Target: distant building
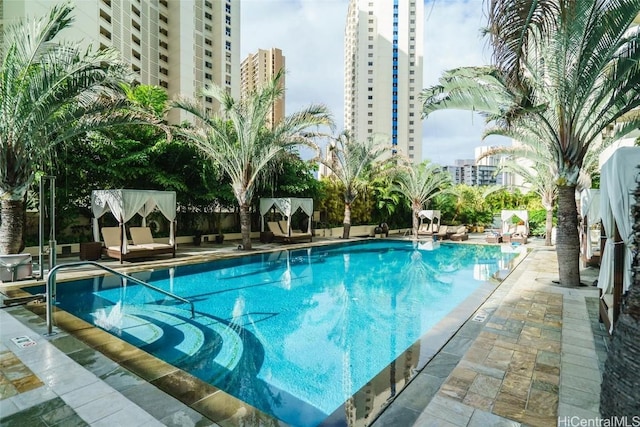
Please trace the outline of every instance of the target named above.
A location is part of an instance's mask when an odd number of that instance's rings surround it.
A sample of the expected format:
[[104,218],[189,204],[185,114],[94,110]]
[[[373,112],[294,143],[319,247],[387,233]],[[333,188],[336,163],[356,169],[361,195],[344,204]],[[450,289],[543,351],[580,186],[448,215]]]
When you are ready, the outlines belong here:
[[[61,39],[78,42],[84,47],[92,45],[94,49],[113,47],[121,53],[123,60],[131,64],[132,70],[138,74],[140,83],[160,86],[166,89],[170,98],[179,95],[195,98],[207,84],[215,83],[226,88],[237,98],[240,94],[239,70],[240,62],[240,0],[194,0],[186,1],[164,0],[69,0],[75,5],[73,26],[61,33]],[[25,17],[38,17],[46,15],[59,0],[1,0],[0,5],[0,18],[4,29],[9,24]],[[170,113],[169,120],[175,123],[187,119],[188,113],[175,109]],[[215,111],[218,107],[211,98],[203,99],[205,107]]]
[[422,162],[422,133],[421,104],[418,97],[422,89],[423,71],[423,29],[424,2],[420,0],[396,0],[390,1],[350,0],[345,31],[344,116],[345,127],[358,141],[379,135],[387,138],[392,146],[392,152],[402,152],[415,163]]
[[[245,97],[250,92],[272,80],[279,71],[285,69],[285,58],[282,54],[282,50],[275,48],[265,50],[260,49],[255,54],[250,54],[241,62],[241,97]],[[275,102],[270,114],[269,123],[274,124],[282,120],[285,116],[285,99],[284,94],[279,100]],[[285,88],[285,77],[283,76],[280,81],[282,87]]]
[[471,186],[502,185],[503,186],[512,181],[512,174],[504,172],[497,174],[498,166],[502,160],[502,156],[491,156],[480,159],[481,156],[489,150],[497,147],[482,146],[475,149],[475,159],[462,159],[456,160],[454,165],[446,166],[443,169],[450,173],[455,184],[465,184]]

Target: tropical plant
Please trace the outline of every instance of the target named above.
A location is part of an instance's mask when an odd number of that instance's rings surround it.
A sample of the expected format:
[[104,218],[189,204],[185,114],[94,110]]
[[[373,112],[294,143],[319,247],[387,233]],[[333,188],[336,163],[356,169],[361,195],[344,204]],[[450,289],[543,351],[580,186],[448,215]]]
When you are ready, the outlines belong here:
[[317,161],[325,165],[332,173],[329,177],[340,182],[344,185],[344,201],[343,238],[349,238],[351,223],[351,207],[358,194],[366,188],[375,171],[380,169],[385,163],[385,156],[390,156],[391,149],[390,144],[386,144],[377,137],[371,137],[363,141],[356,141],[348,131],[344,131],[330,141],[328,158],[316,157]]
[[407,200],[412,212],[412,235],[414,240],[417,240],[418,236],[419,221],[418,212],[423,209],[428,201],[437,195],[450,189],[451,185],[451,175],[436,165],[428,162],[424,162],[418,165],[410,164],[398,170],[395,180],[395,184],[393,190],[403,195]]
[[[492,122],[505,134],[515,129],[518,134],[527,133],[537,138],[550,154],[557,172],[558,212],[557,248],[559,263],[559,281],[562,286],[580,286],[578,219],[575,194],[581,169],[590,147],[601,143],[604,132],[617,123],[610,140],[614,140],[639,127],[640,117],[627,114],[640,105],[640,69],[637,65],[640,55],[639,32],[632,25],[640,10],[640,0],[584,1],[558,0],[537,1],[529,0],[490,0],[488,9],[490,42],[494,50],[494,67],[462,69],[444,76],[440,85],[425,92],[424,113],[443,108],[466,108],[485,112],[488,122]],[[447,79],[460,77],[454,85]]]
[[275,101],[281,97],[284,91],[281,82],[285,70],[280,70],[271,81],[248,94],[246,98],[237,101],[224,87],[213,85],[203,90],[203,95],[213,98],[221,104],[221,112],[214,115],[196,101],[181,98],[173,102],[172,106],[193,114],[199,121],[198,126],[178,129],[188,140],[230,177],[233,191],[239,206],[242,240],[242,245],[245,250],[251,249],[251,227],[250,208],[258,182],[266,178],[267,165],[274,160],[281,151],[290,146],[303,145],[314,146],[313,138],[321,134],[307,130],[314,126],[333,124],[326,106],[314,105],[286,117],[269,128],[269,113]]
[[6,28],[0,63],[0,218],[0,254],[17,253],[23,244],[25,195],[38,169],[50,164],[53,151],[58,145],[88,131],[116,124],[152,121],[149,117],[133,110],[123,90],[122,83],[134,80],[129,67],[119,60],[117,52],[111,49],[102,49],[96,52],[82,49],[76,44],[55,41],[56,37],[73,22],[71,4],[53,6],[48,16],[30,21],[24,21]]

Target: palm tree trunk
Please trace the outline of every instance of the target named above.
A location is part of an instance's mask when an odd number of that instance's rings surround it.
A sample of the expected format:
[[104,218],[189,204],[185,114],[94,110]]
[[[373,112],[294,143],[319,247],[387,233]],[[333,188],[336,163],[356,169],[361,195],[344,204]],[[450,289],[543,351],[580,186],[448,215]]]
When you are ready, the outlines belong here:
[[343,239],[345,239],[349,238],[351,222],[351,204],[346,202],[345,203],[344,217],[343,224]]
[[546,210],[545,233],[545,246],[550,246],[552,245],[552,241],[553,219],[553,208]]
[[[615,326],[605,366],[601,388],[600,403],[600,413],[602,417],[612,419],[615,415],[619,419],[627,415],[629,420],[640,413],[640,390],[637,386],[640,382],[640,354],[638,346],[638,334],[640,326],[640,254],[636,250],[632,264],[633,278],[626,300],[626,304]],[[635,242],[640,241],[640,185],[635,193],[636,202],[634,210],[635,226],[634,224]]]
[[245,204],[240,204],[240,220],[242,241],[243,249],[248,250],[252,249],[251,240],[251,220],[250,215],[249,206]]
[[580,272],[579,268],[580,252],[580,247],[578,231],[578,219],[577,208],[575,198],[575,185],[568,186],[558,186],[558,223],[556,249],[559,262],[559,285],[565,287],[575,287],[580,285]]
[[418,238],[418,233],[419,223],[418,212],[417,210],[413,210],[413,219],[412,224],[413,228],[412,230],[413,240],[417,240]]
[[0,204],[0,254],[4,255],[9,254],[15,254],[20,253],[23,241],[24,221],[24,204],[22,200],[7,200],[3,199]]

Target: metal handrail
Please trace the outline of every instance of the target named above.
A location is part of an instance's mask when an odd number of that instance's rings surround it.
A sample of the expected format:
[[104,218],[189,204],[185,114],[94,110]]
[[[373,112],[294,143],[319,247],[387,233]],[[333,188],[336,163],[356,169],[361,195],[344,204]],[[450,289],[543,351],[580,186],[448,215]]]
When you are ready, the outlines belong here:
[[195,311],[193,302],[152,285],[148,283],[93,261],[82,261],[78,262],[68,263],[58,265],[51,269],[47,278],[46,296],[46,316],[48,335],[52,335],[52,314],[53,302],[55,298],[55,291],[54,287],[55,283],[55,279],[57,271],[65,268],[82,266],[86,265],[90,265],[94,266],[118,276],[134,282],[170,297],[174,298],[182,302],[190,304],[191,308],[191,318],[195,318]]

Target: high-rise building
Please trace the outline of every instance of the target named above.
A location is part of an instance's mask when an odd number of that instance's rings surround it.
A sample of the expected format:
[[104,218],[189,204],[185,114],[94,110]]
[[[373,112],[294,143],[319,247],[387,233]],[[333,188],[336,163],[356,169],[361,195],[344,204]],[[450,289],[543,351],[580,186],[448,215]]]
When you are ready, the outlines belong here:
[[[278,72],[285,69],[285,58],[282,54],[281,50],[277,48],[272,48],[267,50],[259,49],[256,53],[250,54],[241,62],[241,97],[242,97],[264,84],[272,80]],[[274,103],[270,113],[269,124],[273,125],[277,123],[285,117],[285,97],[283,92],[282,97]],[[281,87],[285,88],[285,76],[283,75],[280,80]]]
[[[197,98],[205,85],[215,83],[228,89],[236,98],[240,93],[239,71],[240,61],[240,0],[71,0],[75,7],[74,14],[75,20],[71,28],[61,33],[61,39],[82,43],[85,47],[92,45],[94,49],[113,47],[119,51],[124,61],[130,63],[133,70],[138,74],[140,83],[165,87],[170,98],[180,95]],[[59,0],[0,0],[1,22],[3,26],[23,18],[44,16]],[[175,109],[169,118],[173,123],[187,119],[186,113]],[[213,99],[209,98],[203,100],[205,107],[216,110]]]
[[350,0],[348,10],[344,44],[345,53],[344,114],[345,128],[359,141],[378,135],[389,139],[393,147],[393,152],[400,152],[407,156],[415,163],[422,162],[422,133],[421,106],[418,96],[422,89],[423,71],[423,26],[424,0],[389,0],[385,1],[363,0]]

